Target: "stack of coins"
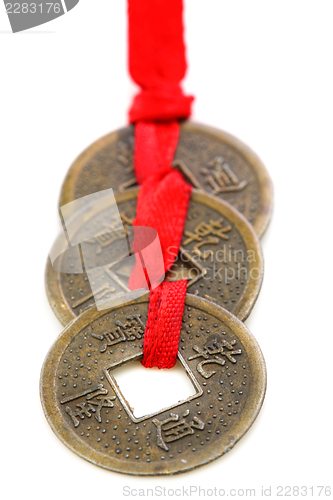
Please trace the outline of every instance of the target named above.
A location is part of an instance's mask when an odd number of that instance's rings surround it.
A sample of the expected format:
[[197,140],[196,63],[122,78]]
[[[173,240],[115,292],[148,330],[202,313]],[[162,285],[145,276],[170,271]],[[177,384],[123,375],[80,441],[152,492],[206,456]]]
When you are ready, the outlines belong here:
[[[272,209],[272,185],[266,170],[259,158],[243,143],[226,133],[191,122],[183,122],[173,167],[180,170],[193,189],[180,249],[167,280],[188,279],[188,284],[178,354],[179,361],[192,381],[195,395],[150,415],[136,416],[113,376],[113,369],[142,358],[144,334],[149,302],[148,294],[131,301],[119,301],[111,308],[99,310],[96,298],[103,296],[126,296],[131,269],[123,252],[124,236],[113,237],[97,236],[89,239],[89,269],[97,268],[112,276],[114,286],[91,287],[88,270],[83,266],[80,273],[80,254],[69,250],[62,253],[57,260],[57,265],[49,259],[46,268],[46,290],[51,307],[65,328],[46,358],[41,375],[41,398],[46,417],[57,436],[76,453],[95,464],[111,470],[140,475],[169,474],[189,470],[221,456],[238,441],[254,421],[262,405],[266,384],[265,363],[258,344],[242,322],[248,317],[259,294],[263,277],[263,262],[259,240],[268,225]],[[110,134],[95,142],[80,155],[70,168],[61,190],[60,205],[70,210],[74,201],[112,188],[126,235],[131,234],[138,193],[133,166],[134,128],[130,126]],[[90,227],[111,227],[108,202],[84,209],[74,230],[77,242],[87,240]]]

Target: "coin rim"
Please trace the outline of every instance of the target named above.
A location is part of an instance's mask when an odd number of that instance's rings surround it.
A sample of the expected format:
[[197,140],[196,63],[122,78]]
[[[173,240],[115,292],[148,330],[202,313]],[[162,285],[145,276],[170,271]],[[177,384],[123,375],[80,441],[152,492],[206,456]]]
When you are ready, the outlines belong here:
[[[232,313],[242,321],[247,319],[258,297],[262,284],[264,269],[263,258],[260,243],[256,234],[253,228],[244,216],[243,216],[227,202],[205,192],[192,189],[191,201],[197,201],[219,212],[227,218],[241,234],[246,246],[247,251],[255,251],[255,263],[249,261],[249,275],[254,267],[260,269],[260,274],[256,280],[250,276],[241,299],[235,308]],[[60,322],[64,325],[73,320],[76,316],[69,307],[60,285],[60,273],[54,270],[48,257],[45,273],[45,286],[48,299],[52,309]],[[115,195],[116,201],[118,203],[134,199],[138,196],[139,188],[134,188]]]
[[[158,470],[147,470],[147,463],[130,463],[106,456],[102,453],[92,449],[78,437],[62,417],[56,401],[55,379],[59,363],[66,348],[75,336],[100,316],[108,313],[108,311],[98,311],[95,305],[84,312],[66,327],[51,348],[46,357],[42,368],[40,382],[40,397],[44,413],[49,424],[56,435],[67,447],[82,458],[105,469],[133,475],[165,475],[185,472],[215,460],[229,451],[250,428],[258,415],[263,403],[266,390],[266,367],[264,357],[256,340],[243,323],[227,310],[202,298],[187,294],[184,305],[196,308],[213,316],[222,321],[233,331],[237,331],[237,336],[242,343],[248,355],[252,376],[250,393],[238,422],[232,427],[230,432],[226,431],[217,442],[199,453],[195,458],[200,458],[200,463],[184,464],[177,456],[172,463],[166,462],[158,465]],[[147,296],[135,301],[136,304],[148,302]],[[115,310],[124,306],[120,305],[109,310]],[[156,466],[156,462],[150,466]]]
[[[253,225],[255,231],[261,239],[269,223],[272,214],[273,206],[273,186],[267,170],[263,163],[256,153],[248,146],[231,134],[213,127],[190,121],[181,121],[181,129],[188,132],[213,134],[243,157],[244,161],[251,165],[257,177],[260,188],[260,207],[256,220]],[[102,137],[94,142],[79,155],[70,167],[62,185],[59,202],[60,207],[74,200],[74,191],[78,176],[85,164],[90,160],[92,156],[119,139],[119,135],[134,126],[128,126],[117,130]]]

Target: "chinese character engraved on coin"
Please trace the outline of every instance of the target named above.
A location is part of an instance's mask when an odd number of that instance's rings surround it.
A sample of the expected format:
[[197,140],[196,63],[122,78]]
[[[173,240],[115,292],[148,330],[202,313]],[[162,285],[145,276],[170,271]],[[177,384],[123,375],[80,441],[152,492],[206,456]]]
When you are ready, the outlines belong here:
[[224,355],[230,362],[235,364],[238,360],[233,356],[241,354],[241,349],[233,349],[236,343],[236,339],[229,342],[223,340],[219,343],[216,338],[212,343],[212,347],[208,346],[202,348],[196,345],[193,346],[193,350],[197,353],[187,359],[192,360],[198,358],[204,358],[204,360],[199,362],[197,366],[197,370],[203,377],[207,379],[213,376],[217,372],[213,371],[207,372],[203,366],[209,364],[217,364],[221,366],[225,366],[226,360],[224,359]]
[[205,260],[210,256],[214,254],[213,250],[202,251],[200,247],[207,245],[217,245],[223,240],[229,240],[227,233],[231,231],[231,226],[229,225],[223,226],[223,218],[216,220],[210,220],[208,223],[204,222],[200,222],[195,228],[193,233],[189,231],[184,231],[184,236],[187,238],[183,242],[184,247],[188,245],[189,243],[196,242],[193,248],[193,253],[197,254],[200,257]]
[[127,316],[125,324],[118,320],[116,321],[116,325],[113,331],[107,332],[102,333],[104,334],[98,335],[92,333],[92,337],[96,338],[104,343],[100,351],[102,353],[106,351],[108,347],[116,344],[122,342],[129,340],[134,340],[143,338],[144,332],[144,326],[141,320],[140,314],[133,314]]
[[[97,421],[101,423],[102,422],[101,413],[102,408],[113,408],[113,404],[112,401],[115,400],[115,396],[105,397],[109,392],[103,387],[103,383],[97,386],[92,388],[82,392],[82,393],[64,398],[60,403],[66,405],[66,411],[71,418],[75,427],[78,427],[80,423],[78,417],[82,420],[86,417],[90,418],[93,412]],[[75,409],[74,409],[66,404],[70,402],[74,400],[80,399],[85,396],[85,402],[77,403]]]
[[157,428],[157,445],[167,451],[170,450],[166,443],[170,443],[180,439],[188,435],[194,434],[195,430],[193,429],[204,430],[205,424],[195,415],[192,420],[186,422],[186,417],[190,414],[190,410],[186,410],[182,416],[182,419],[180,419],[179,415],[171,412],[169,417],[162,421],[155,418],[152,421]]
[[225,161],[223,157],[219,156],[214,158],[207,166],[200,169],[200,173],[205,176],[205,183],[210,185],[211,189],[211,194],[216,195],[223,193],[241,191],[247,186],[248,182],[247,180],[240,181],[230,167]]

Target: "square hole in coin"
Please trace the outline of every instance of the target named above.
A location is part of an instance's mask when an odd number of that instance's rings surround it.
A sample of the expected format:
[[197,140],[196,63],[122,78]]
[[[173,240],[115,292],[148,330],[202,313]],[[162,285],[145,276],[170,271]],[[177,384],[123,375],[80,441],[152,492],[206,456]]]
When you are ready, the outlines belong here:
[[170,369],[145,368],[138,359],[111,370],[112,375],[116,382],[122,395],[128,403],[129,407],[135,418],[139,418],[157,413],[161,410],[177,404],[180,402],[199,394],[185,370],[183,365],[178,361],[174,367]]

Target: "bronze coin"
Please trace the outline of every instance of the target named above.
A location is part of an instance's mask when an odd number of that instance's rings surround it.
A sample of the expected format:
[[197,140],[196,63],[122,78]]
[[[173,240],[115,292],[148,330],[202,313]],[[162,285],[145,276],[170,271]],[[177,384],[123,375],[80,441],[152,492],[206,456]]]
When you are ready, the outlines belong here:
[[[193,190],[188,211],[181,247],[173,267],[167,276],[168,280],[188,279],[188,292],[205,298],[221,305],[244,321],[250,313],[259,293],[263,276],[263,263],[259,241],[251,225],[231,205],[205,193]],[[46,290],[50,304],[60,321],[65,325],[87,308],[94,304],[95,300],[86,273],[72,273],[55,271],[48,259],[46,270]],[[90,263],[97,268],[110,265],[103,270],[108,274],[115,273],[123,290],[128,290],[127,286],[130,272],[122,263],[121,259],[129,255],[120,256],[123,243],[120,239],[115,241],[111,235],[110,239],[97,237],[91,241],[91,250]],[[116,194],[116,202],[124,224],[129,224],[135,216],[138,188]],[[80,241],[84,240],[86,228],[91,226],[110,227],[109,213],[106,209],[95,214],[93,205],[90,210],[85,212],[85,222],[77,234]],[[76,259],[70,251],[63,254],[63,268],[70,269]],[[101,295],[108,292],[101,289]],[[119,293],[118,289],[109,293]]]
[[[263,164],[253,151],[236,138],[222,131],[195,123],[184,121],[181,125],[180,139],[175,156],[174,166],[182,171],[185,177],[196,188],[223,199],[233,205],[253,226],[259,237],[263,234],[268,224],[272,210],[273,198],[272,185],[268,174]],[[74,162],[70,168],[62,187],[60,199],[60,207],[85,195],[109,188],[115,191],[123,191],[136,185],[133,167],[134,128],[130,126],[109,134],[98,140],[85,150]]]
[[100,312],[94,306],[82,314],[66,327],[47,355],[41,374],[40,391],[43,408],[47,419],[53,431],[66,446],[83,458],[101,467],[118,472],[140,475],[172,474],[187,471],[216,459],[231,449],[252,425],[260,410],[264,397],[266,385],[266,372],[264,359],[256,341],[244,324],[226,310],[201,298],[187,295],[185,304],[178,359],[193,385],[193,395],[151,414],[136,416],[117,383],[115,369],[127,363],[140,361],[143,351],[142,339],[148,312],[148,298],[142,298],[138,301]]

